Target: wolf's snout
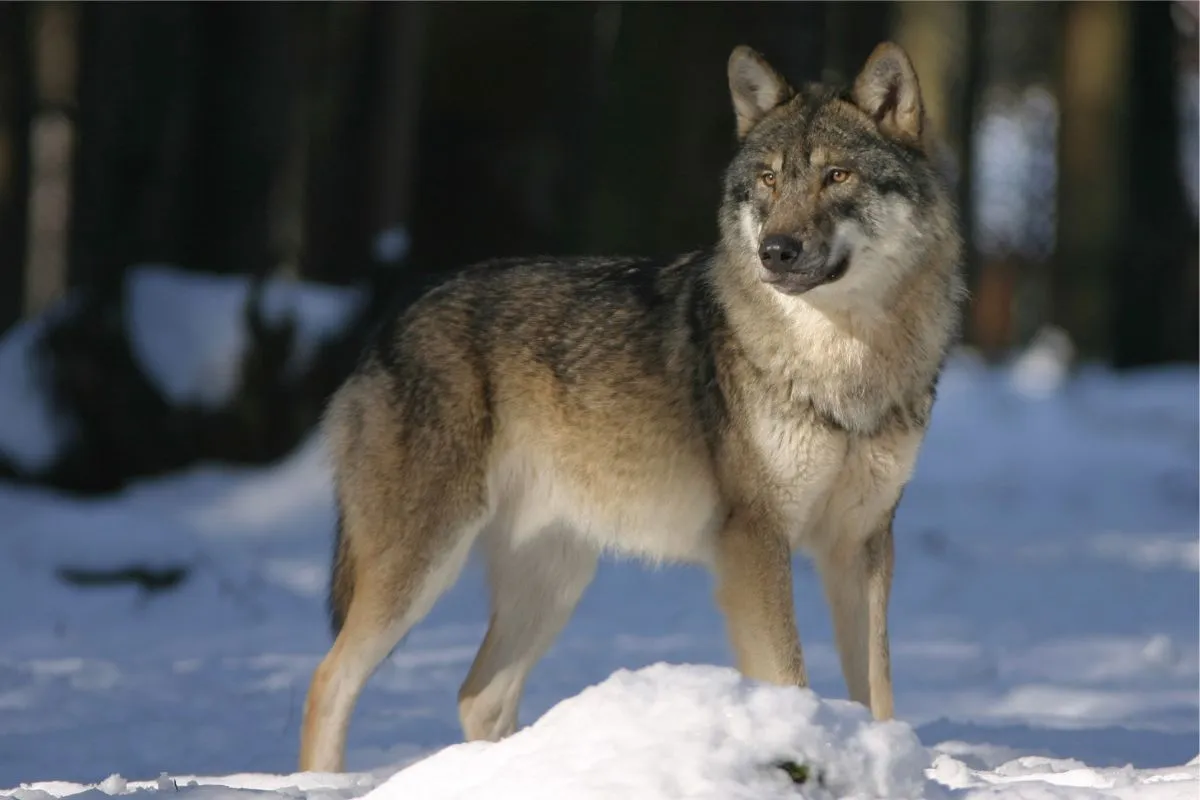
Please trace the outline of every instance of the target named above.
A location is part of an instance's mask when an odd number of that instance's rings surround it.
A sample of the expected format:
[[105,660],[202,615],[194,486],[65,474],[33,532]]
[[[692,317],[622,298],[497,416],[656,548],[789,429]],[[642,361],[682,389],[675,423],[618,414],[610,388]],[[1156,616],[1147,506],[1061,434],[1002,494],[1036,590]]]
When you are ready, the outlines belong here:
[[802,246],[800,242],[793,237],[781,234],[766,236],[761,245],[759,251],[760,258],[765,268],[774,272],[781,272],[793,269],[801,254]]

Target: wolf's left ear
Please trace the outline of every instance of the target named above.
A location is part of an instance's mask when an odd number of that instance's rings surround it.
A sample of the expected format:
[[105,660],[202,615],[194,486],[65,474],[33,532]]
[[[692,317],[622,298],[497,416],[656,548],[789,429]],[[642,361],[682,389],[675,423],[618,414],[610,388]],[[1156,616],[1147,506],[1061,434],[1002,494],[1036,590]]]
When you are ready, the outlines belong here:
[[737,121],[737,135],[739,140],[743,140],[753,127],[771,110],[791,98],[795,94],[784,78],[775,71],[760,54],[748,46],[740,45],[733,50],[728,62],[728,79]]
[[855,104],[874,119],[881,131],[890,136],[916,144],[920,143],[924,125],[924,109],[917,75],[907,54],[900,46],[890,42],[885,42],[878,45],[868,58],[864,67],[854,82],[852,94]]

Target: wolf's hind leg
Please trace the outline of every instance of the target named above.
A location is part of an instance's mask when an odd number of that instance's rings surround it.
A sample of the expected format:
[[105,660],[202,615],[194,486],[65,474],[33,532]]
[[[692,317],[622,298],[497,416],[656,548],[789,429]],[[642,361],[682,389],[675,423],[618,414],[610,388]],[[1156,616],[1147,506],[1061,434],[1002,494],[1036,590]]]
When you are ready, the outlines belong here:
[[459,343],[445,337],[457,327],[428,325],[394,340],[389,363],[371,362],[339,389],[327,410],[324,426],[332,462],[341,523],[329,598],[337,638],[314,674],[305,704],[300,751],[301,770],[339,771],[343,766],[347,728],[358,696],[378,665],[456,580],[478,536],[492,516],[485,483],[485,464],[492,422],[481,377],[461,355]]
[[344,521],[351,554],[348,569],[354,569],[353,586],[341,631],[313,676],[305,703],[300,745],[300,771],[341,772],[347,731],[354,707],[366,682],[400,640],[432,610],[433,604],[457,579],[483,524],[477,519],[448,519],[442,512],[405,520],[386,515],[355,516],[351,510]]
[[410,630],[427,615],[440,595],[455,582],[467,559],[481,524],[474,522],[462,524],[446,539],[400,538],[408,547],[397,543],[370,559],[359,554],[354,558],[358,568],[353,593],[343,625],[333,645],[313,676],[304,710],[300,763],[301,771],[341,772],[348,725],[360,692],[381,662]]
[[569,532],[553,528],[517,545],[507,530],[485,536],[492,598],[491,625],[459,694],[460,719],[466,739],[496,741],[516,731],[518,709],[527,676],[564,627],[594,575],[598,556],[591,546],[574,538]]

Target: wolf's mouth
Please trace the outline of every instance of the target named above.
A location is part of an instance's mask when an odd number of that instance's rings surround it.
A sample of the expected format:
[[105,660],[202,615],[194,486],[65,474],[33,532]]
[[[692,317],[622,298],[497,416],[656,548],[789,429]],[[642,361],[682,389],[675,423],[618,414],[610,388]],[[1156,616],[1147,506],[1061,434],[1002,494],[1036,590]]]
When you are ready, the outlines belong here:
[[838,280],[844,276],[848,270],[850,265],[850,257],[849,253],[844,253],[837,261],[833,263],[831,271],[821,283],[830,283]]
[[763,276],[763,280],[782,293],[795,296],[803,294],[813,289],[839,280],[848,272],[850,264],[850,253],[844,253],[835,261],[822,263],[817,269],[807,269],[785,272],[769,272]]

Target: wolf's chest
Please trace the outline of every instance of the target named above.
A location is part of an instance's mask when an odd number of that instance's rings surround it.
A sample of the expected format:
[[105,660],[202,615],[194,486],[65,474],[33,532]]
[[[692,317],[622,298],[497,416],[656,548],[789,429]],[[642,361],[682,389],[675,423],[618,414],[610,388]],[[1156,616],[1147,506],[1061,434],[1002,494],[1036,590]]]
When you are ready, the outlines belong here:
[[850,433],[821,419],[815,412],[804,415],[782,415],[764,410],[754,415],[752,437],[761,467],[762,491],[788,524],[794,547],[811,549],[842,535],[863,536],[870,534],[898,500],[900,492],[911,476],[923,432],[903,426],[886,428],[871,436]]

